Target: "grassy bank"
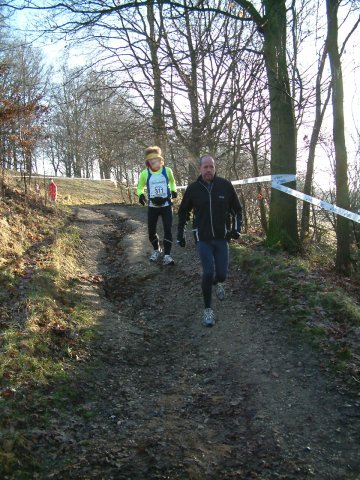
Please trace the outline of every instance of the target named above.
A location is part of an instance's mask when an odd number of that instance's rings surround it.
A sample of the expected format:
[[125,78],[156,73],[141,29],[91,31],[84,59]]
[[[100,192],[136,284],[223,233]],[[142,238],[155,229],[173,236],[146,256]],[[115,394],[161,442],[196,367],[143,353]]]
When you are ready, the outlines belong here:
[[359,346],[360,332],[360,308],[359,299],[360,287],[351,279],[339,276],[334,273],[332,262],[332,253],[324,248],[315,250],[301,257],[292,257],[283,252],[267,249],[260,240],[244,236],[240,242],[233,247],[233,260],[247,275],[250,281],[250,288],[259,294],[287,318],[292,327],[300,330],[315,344],[330,356],[335,367],[348,373],[354,382],[360,382],[360,350]]
[[[66,382],[77,363],[87,358],[97,322],[96,314],[87,303],[82,291],[85,274],[80,265],[79,252],[83,248],[78,230],[71,225],[69,211],[58,206],[47,206],[31,195],[24,200],[23,192],[9,185],[5,196],[0,202],[0,414],[0,474],[2,478],[13,470],[15,465],[31,464],[31,447],[27,436],[23,434],[30,425],[36,426],[38,418],[43,418],[51,408],[58,408],[61,403],[61,383]],[[58,387],[54,390],[48,386],[56,383]]]

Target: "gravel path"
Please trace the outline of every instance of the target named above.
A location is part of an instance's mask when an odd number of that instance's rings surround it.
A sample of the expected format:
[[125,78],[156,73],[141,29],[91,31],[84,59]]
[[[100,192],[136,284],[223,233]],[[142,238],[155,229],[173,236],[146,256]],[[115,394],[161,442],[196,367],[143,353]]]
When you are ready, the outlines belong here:
[[100,315],[99,334],[88,362],[79,368],[69,386],[73,399],[68,413],[61,418],[63,437],[50,439],[46,444],[39,444],[37,455],[47,458],[42,478],[69,479],[127,479],[132,480],[169,479],[173,480],[278,479],[354,480],[360,478],[359,439],[359,413],[360,397],[350,393],[324,366],[319,353],[306,344],[281,315],[263,303],[261,298],[247,292],[247,278],[232,264],[226,288],[227,296],[224,302],[214,301],[218,322],[209,330],[201,325],[202,301],[200,286],[200,267],[192,241],[185,249],[173,248],[176,266],[153,265],[147,260],[151,252],[146,229],[146,208],[109,205],[93,208],[78,208],[76,220],[87,248],[81,253],[84,271],[104,279],[99,285],[89,285],[84,292]]

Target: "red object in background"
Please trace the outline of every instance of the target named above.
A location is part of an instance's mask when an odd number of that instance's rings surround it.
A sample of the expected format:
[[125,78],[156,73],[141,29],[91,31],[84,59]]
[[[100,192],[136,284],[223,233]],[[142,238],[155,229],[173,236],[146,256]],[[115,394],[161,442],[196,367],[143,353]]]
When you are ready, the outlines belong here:
[[57,186],[53,180],[51,180],[48,187],[48,192],[49,196],[52,201],[56,201],[57,195]]

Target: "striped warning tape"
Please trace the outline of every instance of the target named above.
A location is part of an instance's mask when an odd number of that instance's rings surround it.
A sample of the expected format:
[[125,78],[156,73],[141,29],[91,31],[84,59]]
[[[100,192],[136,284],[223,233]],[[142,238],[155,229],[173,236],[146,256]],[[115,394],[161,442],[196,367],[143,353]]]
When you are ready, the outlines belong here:
[[[272,188],[274,188],[297,198],[300,200],[305,201],[333,213],[340,215],[358,223],[360,223],[360,215],[324,201],[298,191],[285,186],[282,184],[291,182],[296,180],[296,175],[288,174],[282,175],[269,175],[244,179],[234,181],[230,182],[234,185],[242,185],[266,182],[272,182]],[[185,189],[187,186],[182,186],[178,189]]]

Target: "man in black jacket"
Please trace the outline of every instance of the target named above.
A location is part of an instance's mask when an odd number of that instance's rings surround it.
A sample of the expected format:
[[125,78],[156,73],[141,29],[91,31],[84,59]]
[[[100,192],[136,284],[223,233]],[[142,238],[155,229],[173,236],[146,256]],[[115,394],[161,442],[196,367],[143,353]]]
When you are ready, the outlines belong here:
[[215,292],[220,301],[226,296],[222,283],[226,279],[228,267],[229,251],[228,243],[231,238],[235,239],[239,238],[242,224],[242,209],[238,197],[232,184],[227,180],[216,175],[215,170],[215,162],[212,156],[206,154],[200,158],[200,175],[197,180],[187,187],[178,212],[179,220],[178,225],[177,242],[179,246],[184,247],[186,243],[185,228],[190,212],[194,211],[193,224],[193,231],[203,271],[202,280],[202,288],[205,309],[203,316],[203,325],[211,327],[215,322],[215,316],[211,307],[212,297],[212,286],[215,285]]

